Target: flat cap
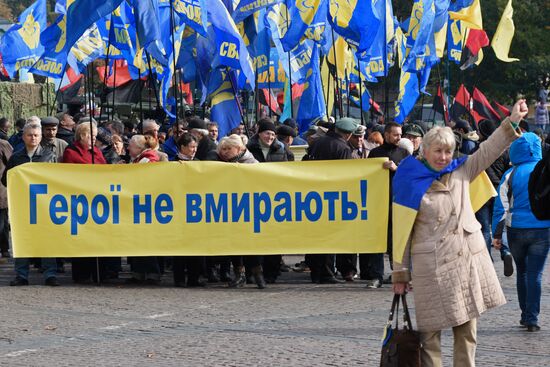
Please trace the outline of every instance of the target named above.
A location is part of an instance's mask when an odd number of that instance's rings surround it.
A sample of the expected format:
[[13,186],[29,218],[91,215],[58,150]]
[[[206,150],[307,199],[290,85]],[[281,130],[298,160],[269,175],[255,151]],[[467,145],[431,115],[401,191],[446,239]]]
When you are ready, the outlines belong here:
[[336,121],[335,126],[338,129],[344,132],[348,133],[352,133],[356,130],[358,125],[355,121],[354,119],[347,117],[340,119]]
[[52,116],[48,116],[41,119],[41,125],[44,126],[56,126],[59,124],[59,120],[57,118]]
[[287,125],[281,125],[277,127],[276,134],[282,136],[290,136],[294,138],[297,134],[295,129]]
[[403,135],[409,135],[419,137],[423,137],[425,133],[421,126],[418,125],[414,123],[413,124],[409,124],[404,127],[403,131]]
[[353,133],[354,136],[364,136],[366,132],[366,127],[362,125],[358,125],[356,129]]

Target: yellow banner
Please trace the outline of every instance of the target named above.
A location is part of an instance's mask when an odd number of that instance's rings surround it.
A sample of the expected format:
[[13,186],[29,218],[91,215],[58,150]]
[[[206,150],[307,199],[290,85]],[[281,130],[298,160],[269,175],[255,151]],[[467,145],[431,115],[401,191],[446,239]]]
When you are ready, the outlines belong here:
[[216,255],[337,253],[385,253],[388,216],[388,172],[382,169],[383,159],[364,160],[318,161],[253,164],[233,164],[213,162],[162,163],[126,165],[84,165],[31,163],[18,166],[8,172],[8,193],[14,257],[50,257]]

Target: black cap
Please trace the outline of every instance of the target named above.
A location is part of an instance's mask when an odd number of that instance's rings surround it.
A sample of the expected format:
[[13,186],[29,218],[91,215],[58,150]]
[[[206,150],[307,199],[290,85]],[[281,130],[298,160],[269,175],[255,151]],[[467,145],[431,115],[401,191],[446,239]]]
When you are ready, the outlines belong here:
[[483,120],[478,123],[478,129],[481,135],[485,137],[486,138],[490,136],[496,129],[497,128],[496,124],[489,120]]
[[291,118],[287,118],[282,124],[290,127],[294,129],[298,128],[297,127],[297,124],[295,120],[296,119]]
[[414,123],[413,124],[409,124],[404,127],[403,131],[403,135],[409,135],[419,137],[423,137],[425,133],[421,126],[418,125]]
[[205,121],[199,118],[191,118],[188,123],[188,128],[189,130],[194,129],[201,129],[206,130],[207,128]]
[[282,136],[287,136],[296,137],[296,130],[290,126],[289,126],[285,124],[278,127],[277,126],[276,134]]
[[453,125],[453,129],[462,129],[466,131],[467,132],[471,131],[471,128],[469,122],[465,120],[460,119],[456,121],[454,127]]
[[275,124],[272,122],[268,120],[260,120],[258,123],[258,133],[269,130],[275,132],[276,130]]

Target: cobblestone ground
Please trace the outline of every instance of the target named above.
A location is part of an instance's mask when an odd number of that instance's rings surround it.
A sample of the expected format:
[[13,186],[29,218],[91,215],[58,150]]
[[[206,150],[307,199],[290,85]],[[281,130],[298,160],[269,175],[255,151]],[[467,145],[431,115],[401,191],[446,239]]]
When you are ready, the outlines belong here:
[[[260,291],[251,284],[242,289],[228,289],[222,283],[205,289],[172,288],[171,273],[166,274],[162,287],[139,287],[122,284],[77,286],[70,283],[70,272],[60,276],[62,287],[52,288],[36,285],[17,288],[6,286],[13,275],[11,263],[0,264],[0,308],[1,312],[0,335],[0,366],[311,366],[377,366],[381,334],[388,315],[392,295],[389,286],[376,290],[366,289],[363,281],[336,285],[316,285],[309,283],[307,273],[284,272],[280,282]],[[519,315],[514,278],[500,278],[509,303],[501,308],[487,312],[479,322],[477,366],[550,366],[550,278],[545,274],[540,323],[543,329],[537,333],[528,333],[518,325]],[[444,366],[451,366],[452,334],[448,331],[443,334]],[[40,273],[33,271],[30,284],[42,284]],[[301,259],[293,256],[284,258],[289,265]],[[502,264],[499,260],[495,265],[502,274]]]

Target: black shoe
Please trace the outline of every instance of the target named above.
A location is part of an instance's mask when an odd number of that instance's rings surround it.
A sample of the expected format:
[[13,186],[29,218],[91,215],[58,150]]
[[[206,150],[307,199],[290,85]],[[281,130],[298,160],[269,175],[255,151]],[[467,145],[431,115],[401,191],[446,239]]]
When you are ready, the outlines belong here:
[[26,286],[29,284],[27,279],[19,278],[21,277],[17,277],[12,281],[11,281],[9,285],[12,286]]
[[264,289],[266,286],[266,282],[264,278],[262,273],[258,273],[254,274],[254,279],[256,284],[259,289]]
[[54,276],[50,277],[45,280],[45,285],[48,286],[57,287],[55,286],[60,286],[60,285],[56,277]]
[[536,325],[528,325],[527,327],[527,331],[530,332],[537,332],[541,330],[540,326]]
[[283,263],[282,265],[281,263],[280,270],[282,272],[289,272],[291,270],[290,266],[287,265]]
[[9,252],[10,251],[5,251],[1,252],[1,257],[4,258],[10,258],[11,256]]
[[174,286],[179,288],[183,288],[187,286],[186,285],[185,282],[179,281],[178,282],[174,282]]
[[192,288],[202,287],[206,287],[207,285],[207,281],[206,283],[203,279],[191,280],[188,279],[187,283],[187,287]]
[[243,273],[243,275],[238,276],[235,278],[236,279],[232,281],[227,285],[231,288],[244,287],[244,286],[246,283],[246,278]]
[[504,265],[504,275],[507,277],[511,277],[509,276],[513,275],[514,270],[513,263],[513,258],[511,254],[509,253],[505,255],[504,255],[503,259]]
[[320,284],[340,284],[345,282],[334,277],[325,277],[327,278],[323,278],[320,280]]
[[276,282],[276,277],[264,277],[266,283],[269,284],[275,284]]
[[246,284],[255,284],[255,280],[253,276],[254,275],[248,275],[246,278]]
[[223,282],[231,282],[232,279],[231,278],[230,274],[226,272],[222,272],[220,275],[220,281]]
[[527,327],[527,325],[525,321],[521,320],[519,322],[521,327]]

